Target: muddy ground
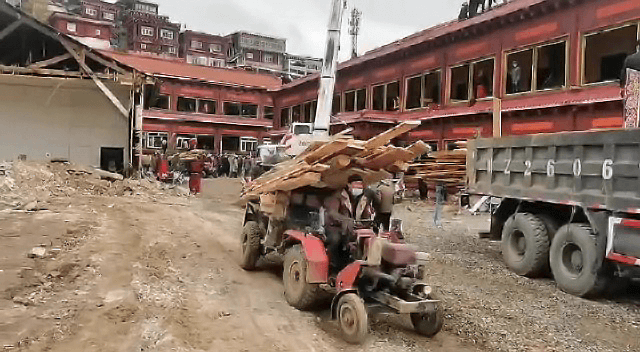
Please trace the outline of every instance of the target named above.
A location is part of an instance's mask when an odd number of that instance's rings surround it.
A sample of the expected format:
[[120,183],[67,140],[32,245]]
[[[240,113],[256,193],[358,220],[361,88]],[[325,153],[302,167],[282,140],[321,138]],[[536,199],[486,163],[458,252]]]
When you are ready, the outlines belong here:
[[[614,298],[590,301],[563,294],[550,279],[530,280],[513,275],[502,265],[498,244],[478,239],[477,232],[488,228],[488,218],[484,216],[457,215],[447,211],[444,230],[434,229],[431,208],[426,204],[409,201],[397,206],[396,214],[404,220],[408,240],[431,254],[428,282],[437,287],[445,302],[446,320],[444,330],[432,339],[415,335],[406,317],[378,315],[372,317],[370,337],[364,346],[352,346],[342,341],[327,311],[301,312],[289,307],[284,299],[282,281],[277,267],[269,266],[258,272],[245,272],[239,268],[239,235],[243,213],[238,201],[239,183],[236,179],[205,180],[204,194],[198,197],[152,196],[130,192],[126,196],[75,195],[48,198],[45,209],[31,212],[10,210],[0,211],[0,347],[9,351],[388,351],[640,351],[640,296],[636,287]],[[36,252],[28,257],[36,245],[45,249]]]

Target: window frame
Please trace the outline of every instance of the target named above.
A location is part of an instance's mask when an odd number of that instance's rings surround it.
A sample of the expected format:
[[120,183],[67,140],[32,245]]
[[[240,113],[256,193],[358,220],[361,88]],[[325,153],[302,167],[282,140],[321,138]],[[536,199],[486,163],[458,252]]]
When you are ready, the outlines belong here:
[[[353,90],[348,90],[343,92],[341,98],[344,103],[344,111],[342,112],[357,112],[357,93],[358,89],[351,89]],[[347,98],[347,94],[350,94],[353,93],[353,110],[348,111],[347,108],[347,102],[348,102]]]
[[[175,36],[175,35],[174,31],[168,29],[162,28],[160,30],[160,38],[168,40],[174,40]],[[166,36],[167,33],[171,35],[170,36]]]
[[[222,110],[222,115],[225,116],[235,117],[248,118],[255,119],[259,118],[259,116],[260,104],[251,103],[247,102],[229,101],[223,101]],[[239,110],[240,114],[238,115],[227,115],[226,113],[225,104],[238,104],[239,106]],[[248,115],[244,115],[242,114],[243,110],[243,106],[245,106],[246,105],[255,105],[256,107],[256,115],[254,116]]]
[[168,49],[168,53],[171,54],[177,54],[177,48],[173,46],[169,46]]
[[[206,98],[197,98],[196,101],[196,112],[200,114],[207,115],[217,115],[218,113],[218,101],[214,99]],[[201,101],[205,101],[213,103],[214,111],[215,112],[209,113],[200,111],[201,103]]]
[[[198,97],[190,96],[177,96],[176,99],[176,111],[182,113],[198,113]],[[193,111],[183,111],[179,110],[179,99],[181,98],[190,99],[195,100],[195,110]]]
[[[475,69],[476,64],[484,61],[493,60],[493,75],[491,78],[492,90],[492,94],[493,95],[478,99],[474,101],[488,101],[496,98],[496,93],[494,89],[495,85],[496,67],[496,55],[490,55],[479,58],[462,62],[458,64],[449,67],[449,79],[447,93],[447,100],[449,104],[462,104],[470,102],[474,95],[473,88]],[[469,65],[469,71],[467,85],[467,100],[452,99],[453,77],[453,69],[465,66]]]
[[169,134],[168,132],[164,132],[148,131],[149,132],[145,132],[144,141],[145,139],[145,148],[150,149],[162,149],[162,147],[156,147],[152,145],[150,147],[149,140],[150,137],[154,137],[154,139],[163,135],[166,136],[167,143],[168,145],[169,139]]
[[[371,100],[372,104],[371,106],[372,110],[376,111],[391,112],[399,112],[403,111],[404,106],[404,102],[399,101],[399,105],[397,110],[388,110],[387,101],[388,85],[395,83],[399,84],[398,85],[398,99],[403,100],[402,93],[403,95],[402,86],[402,78],[398,79],[376,84],[371,85]],[[373,110],[373,100],[374,96],[373,92],[375,88],[383,86],[383,110]]]
[[[504,51],[503,56],[502,93],[505,98],[510,97],[543,92],[567,90],[569,87],[570,63],[571,58],[570,51],[570,39],[566,34],[549,40],[515,48],[509,51]],[[538,73],[538,61],[539,59],[538,50],[543,47],[559,44],[561,43],[565,43],[565,63],[564,82],[563,86],[555,88],[538,89],[537,79]],[[527,91],[512,93],[507,93],[507,83],[508,75],[507,70],[509,69],[508,60],[509,55],[521,53],[532,49],[531,85],[531,89]],[[584,66],[580,69],[584,72]],[[600,84],[603,82],[599,82],[595,84]]]
[[[371,87],[371,109],[374,111],[386,111],[386,83],[378,83],[376,84],[372,84]],[[374,92],[377,87],[383,87],[382,92],[382,109],[378,110],[374,108],[374,102],[375,96]]]
[[248,60],[252,60],[253,62],[254,58],[254,54],[252,52],[248,52],[246,53],[245,54],[245,59]]
[[190,48],[193,49],[201,50],[203,48],[203,44],[202,41],[195,40],[191,40],[190,44]]
[[115,13],[106,11],[104,11],[103,14],[103,19],[110,21],[114,21],[115,19]]
[[[265,119],[267,119],[273,121],[275,117],[275,110],[273,106],[269,106],[265,105],[262,110],[263,110],[262,118]],[[267,114],[267,109],[271,108],[271,113],[269,114]],[[272,117],[268,118],[270,117],[266,117],[270,115]]]
[[87,7],[85,9],[85,14],[91,16],[97,16],[98,14],[98,10],[93,8]]
[[66,27],[67,31],[74,33],[77,33],[77,23],[75,22],[66,22]]
[[[244,137],[240,137],[240,141],[239,150],[241,152],[250,152],[257,151],[257,148],[259,144],[259,140],[255,137],[243,136]],[[248,151],[246,147],[248,143],[252,145],[255,144],[255,148]]]
[[[424,94],[424,79],[425,73],[405,77],[405,89],[404,94],[405,98],[404,107],[404,111],[413,111],[425,108],[423,107]],[[419,107],[413,108],[408,108],[407,103],[408,105],[409,99],[409,81],[419,77],[420,79],[420,94]]]
[[158,97],[166,97],[168,102],[168,108],[166,109],[155,107],[153,107],[149,106],[149,110],[164,111],[170,111],[172,110],[172,106],[171,104],[172,100],[172,96],[169,94],[158,94]]
[[[141,36],[150,37],[155,37],[155,29],[152,27],[141,25],[140,28],[140,34]],[[151,33],[149,34],[145,34],[145,32]],[[151,31],[148,31],[149,30]]]
[[[222,52],[222,45],[218,43],[211,43],[213,44],[209,44],[209,52],[212,53],[218,53]],[[218,50],[213,49],[215,48],[218,48]]]
[[[284,107],[280,108],[280,114],[279,119],[280,127],[288,127],[292,124],[291,117],[291,106],[287,106],[289,107]],[[282,124],[283,111],[286,110],[287,112],[286,120],[287,120],[285,124]]]
[[586,83],[586,43],[587,37],[620,29],[629,26],[636,25],[636,43],[640,38],[640,20],[629,21],[615,25],[602,27],[591,30],[587,32],[583,32],[580,37],[581,52],[580,65],[581,63],[580,72],[580,86],[589,87],[603,85],[612,85],[620,80],[612,80],[590,83]]

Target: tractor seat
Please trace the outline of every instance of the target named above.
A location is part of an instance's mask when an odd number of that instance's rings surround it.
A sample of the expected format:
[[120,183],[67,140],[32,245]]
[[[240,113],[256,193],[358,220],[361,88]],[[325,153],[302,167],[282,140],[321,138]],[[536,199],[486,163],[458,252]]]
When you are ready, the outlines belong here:
[[404,266],[416,263],[416,251],[410,246],[406,244],[391,243],[387,242],[383,245],[381,256],[383,260],[395,266]]

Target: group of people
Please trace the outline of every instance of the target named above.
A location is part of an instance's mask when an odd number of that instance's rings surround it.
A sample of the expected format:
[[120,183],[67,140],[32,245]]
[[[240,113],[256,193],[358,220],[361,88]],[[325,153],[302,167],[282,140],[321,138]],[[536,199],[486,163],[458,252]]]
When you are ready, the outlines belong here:
[[[479,14],[491,9],[493,5],[498,3],[498,0],[471,0],[468,2],[463,2],[460,13],[458,19],[463,20],[475,17]],[[502,0],[504,4],[508,0]]]
[[223,177],[236,178],[253,179],[258,177],[261,172],[261,168],[258,162],[258,157],[251,155],[221,154],[217,155],[212,155],[210,158],[210,164],[211,174],[215,177]]

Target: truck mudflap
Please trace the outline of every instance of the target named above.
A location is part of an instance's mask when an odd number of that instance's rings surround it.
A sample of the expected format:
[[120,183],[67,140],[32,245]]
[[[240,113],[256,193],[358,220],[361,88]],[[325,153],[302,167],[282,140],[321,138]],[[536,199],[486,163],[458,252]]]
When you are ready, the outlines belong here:
[[607,239],[606,258],[611,261],[618,263],[627,265],[640,266],[640,220],[621,218],[611,216],[609,219]]
[[324,242],[316,236],[306,234],[300,231],[290,230],[285,232],[285,242],[298,243],[302,246],[303,252],[307,261],[307,283],[325,283],[328,281],[329,267],[329,259],[326,253]]
[[437,300],[424,299],[416,301],[406,301],[396,296],[383,292],[377,292],[371,297],[382,304],[392,308],[400,314],[419,313],[434,311],[437,309],[437,305],[441,301]]

